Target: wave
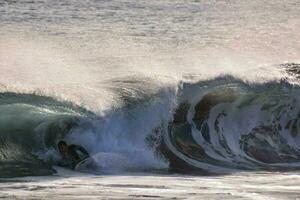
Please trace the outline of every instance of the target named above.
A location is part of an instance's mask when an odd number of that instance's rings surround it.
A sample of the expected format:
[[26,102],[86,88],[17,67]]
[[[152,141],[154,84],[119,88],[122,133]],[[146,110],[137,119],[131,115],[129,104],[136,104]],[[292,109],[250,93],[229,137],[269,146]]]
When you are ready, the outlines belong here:
[[[238,169],[246,170],[261,169],[286,169],[299,168],[300,164],[299,160],[300,156],[300,138],[299,134],[300,126],[300,96],[299,79],[299,65],[295,64],[284,64],[280,66],[285,69],[288,74],[289,78],[284,78],[280,81],[273,81],[262,84],[254,84],[247,83],[231,76],[224,76],[208,81],[201,81],[195,84],[184,84],[179,95],[180,103],[169,126],[168,130],[165,134],[163,148],[165,152],[167,146],[167,153],[171,159],[172,166],[179,171],[199,171],[199,169],[215,172],[226,172]],[[293,84],[289,81],[293,80]]]
[[203,80],[196,82],[181,82],[177,88],[166,86],[152,94],[140,93],[134,89],[135,95],[131,95],[130,90],[121,86],[132,87],[138,85],[139,81],[132,82],[130,78],[117,81],[119,89],[119,97],[125,102],[122,107],[113,108],[102,114],[97,113],[69,102],[60,101],[54,98],[33,94],[24,94],[8,92],[0,93],[0,163],[1,177],[51,174],[56,171],[52,168],[59,158],[56,147],[57,142],[62,139],[68,142],[83,145],[92,155],[100,152],[116,154],[127,160],[130,165],[125,166],[126,170],[169,169],[180,172],[229,172],[235,170],[281,169],[294,169],[300,167],[300,138],[299,134],[300,126],[300,101],[299,74],[300,68],[298,64],[289,63],[281,65],[286,74],[280,81],[270,81],[263,83],[250,83],[229,75],[216,77],[209,80]]

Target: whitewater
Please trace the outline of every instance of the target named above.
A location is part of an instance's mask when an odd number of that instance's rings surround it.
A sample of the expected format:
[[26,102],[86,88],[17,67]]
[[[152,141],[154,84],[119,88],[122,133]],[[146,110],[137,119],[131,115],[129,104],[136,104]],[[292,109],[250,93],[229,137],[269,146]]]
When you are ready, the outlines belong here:
[[[300,151],[300,28],[300,2],[296,0],[278,1],[244,1],[158,0],[150,1],[118,0],[87,0],[22,0],[18,1],[0,0],[0,198],[9,199],[201,199],[300,199],[299,187]],[[75,171],[57,166],[61,158],[56,145],[61,140],[85,147],[99,167]]]

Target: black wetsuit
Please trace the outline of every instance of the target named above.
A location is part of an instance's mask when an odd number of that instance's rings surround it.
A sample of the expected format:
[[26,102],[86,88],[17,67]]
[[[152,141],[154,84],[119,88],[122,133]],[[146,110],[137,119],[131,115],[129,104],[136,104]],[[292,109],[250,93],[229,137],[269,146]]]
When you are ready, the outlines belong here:
[[89,153],[81,146],[73,144],[68,146],[68,154],[65,156],[63,156],[63,161],[59,163],[60,166],[69,167],[73,169],[74,169],[77,164],[81,161],[89,157]]

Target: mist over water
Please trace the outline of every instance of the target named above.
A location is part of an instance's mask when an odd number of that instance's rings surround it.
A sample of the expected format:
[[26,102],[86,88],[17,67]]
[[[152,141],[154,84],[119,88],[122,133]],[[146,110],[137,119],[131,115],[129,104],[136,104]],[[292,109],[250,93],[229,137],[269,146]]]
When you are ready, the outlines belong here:
[[[281,167],[297,167],[299,158],[299,69],[300,38],[299,1],[274,1],[270,2],[252,1],[131,1],[86,1],[72,0],[10,1],[0,1],[0,111],[0,145],[0,163],[4,167],[15,161],[25,163],[30,173],[43,164],[27,165],[38,161],[53,164],[58,156],[55,150],[55,143],[61,139],[85,146],[93,155],[101,152],[120,156],[131,164],[123,168],[138,170],[167,168],[171,167],[179,171],[192,168],[216,172],[229,169],[253,169]],[[16,146],[34,158],[22,160],[13,157],[11,152]],[[268,152],[269,157],[259,152]]]

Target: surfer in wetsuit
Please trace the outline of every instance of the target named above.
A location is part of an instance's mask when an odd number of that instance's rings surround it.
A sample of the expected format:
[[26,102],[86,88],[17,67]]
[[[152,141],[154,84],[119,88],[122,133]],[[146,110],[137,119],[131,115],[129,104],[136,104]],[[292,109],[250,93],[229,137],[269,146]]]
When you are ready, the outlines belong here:
[[75,170],[75,166],[80,162],[85,159],[89,157],[89,154],[82,146],[78,145],[70,144],[72,145],[66,145],[68,144],[64,141],[60,141],[57,145],[60,153],[64,159],[63,162],[60,162],[59,165],[65,167],[70,167]]

